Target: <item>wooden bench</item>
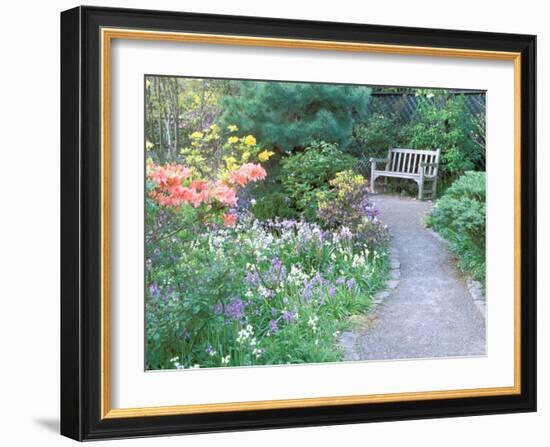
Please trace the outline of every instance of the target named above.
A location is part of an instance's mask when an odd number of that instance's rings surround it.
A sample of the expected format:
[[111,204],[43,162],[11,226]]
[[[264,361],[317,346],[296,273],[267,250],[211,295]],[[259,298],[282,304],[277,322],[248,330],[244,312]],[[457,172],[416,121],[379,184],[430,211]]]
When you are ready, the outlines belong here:
[[[418,185],[418,199],[423,200],[425,191],[432,195],[430,197],[435,199],[440,155],[440,150],[421,150],[401,148],[389,148],[387,158],[370,158],[371,166],[371,192],[375,193],[375,182],[378,177],[388,177],[408,179],[414,180]],[[431,183],[431,188],[427,190],[425,188],[425,183]],[[377,163],[385,165],[382,169],[377,168]]]

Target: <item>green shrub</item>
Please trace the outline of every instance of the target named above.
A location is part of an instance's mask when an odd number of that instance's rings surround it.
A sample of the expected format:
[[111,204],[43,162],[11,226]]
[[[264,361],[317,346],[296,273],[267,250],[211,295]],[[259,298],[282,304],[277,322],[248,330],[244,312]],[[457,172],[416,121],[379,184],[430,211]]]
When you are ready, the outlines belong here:
[[427,218],[427,224],[440,233],[450,244],[451,248],[459,260],[459,267],[464,271],[483,283],[485,282],[485,240],[486,214],[485,191],[485,172],[467,172],[452,184],[438,202]]
[[475,172],[471,171],[466,173],[456,180],[446,192],[445,195],[452,198],[457,199],[468,198],[482,202],[485,202],[486,198],[485,172]]
[[281,180],[284,190],[291,199],[297,211],[304,214],[305,218],[311,220],[315,219],[317,208],[317,197],[319,192],[329,190],[329,181],[335,177],[336,173],[350,169],[356,164],[357,159],[351,155],[343,153],[336,144],[321,142],[312,143],[304,152],[294,154],[282,160]]
[[277,217],[287,219],[297,218],[297,211],[290,206],[291,200],[286,194],[279,192],[275,192],[273,193],[259,196],[251,210],[255,217],[261,220],[273,219]]
[[402,133],[402,128],[399,124],[395,114],[390,114],[374,113],[363,122],[355,126],[353,134],[353,143],[350,147],[349,152],[366,160],[372,157],[379,158],[386,157],[388,149],[392,147],[398,147],[404,144]]

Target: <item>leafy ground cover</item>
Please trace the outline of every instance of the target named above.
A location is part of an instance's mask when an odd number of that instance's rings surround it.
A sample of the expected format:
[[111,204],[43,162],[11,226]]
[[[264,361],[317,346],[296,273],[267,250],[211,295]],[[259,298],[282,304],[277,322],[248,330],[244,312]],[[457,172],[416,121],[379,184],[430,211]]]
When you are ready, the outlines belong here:
[[486,261],[485,256],[486,197],[485,188],[485,172],[467,172],[453,183],[439,200],[427,219],[427,224],[440,233],[450,244],[451,249],[457,255],[459,267],[465,272],[484,284],[485,284]]

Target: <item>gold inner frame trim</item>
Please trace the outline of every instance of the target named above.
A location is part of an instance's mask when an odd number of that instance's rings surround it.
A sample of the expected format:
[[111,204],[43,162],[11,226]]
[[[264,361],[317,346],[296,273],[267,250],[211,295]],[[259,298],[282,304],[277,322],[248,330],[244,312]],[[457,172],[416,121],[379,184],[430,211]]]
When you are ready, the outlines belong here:
[[[521,53],[430,47],[277,38],[152,31],[112,28],[101,28],[101,36],[101,200],[101,364],[100,378],[101,388],[101,419],[192,414],[273,409],[298,408],[437,399],[511,395],[521,394],[521,326],[521,171]],[[111,408],[110,320],[110,97],[111,43],[113,39],[119,39],[264,47],[404,55],[514,61],[514,282],[514,386],[505,387],[483,388],[379,394],[254,401],[131,408]]]

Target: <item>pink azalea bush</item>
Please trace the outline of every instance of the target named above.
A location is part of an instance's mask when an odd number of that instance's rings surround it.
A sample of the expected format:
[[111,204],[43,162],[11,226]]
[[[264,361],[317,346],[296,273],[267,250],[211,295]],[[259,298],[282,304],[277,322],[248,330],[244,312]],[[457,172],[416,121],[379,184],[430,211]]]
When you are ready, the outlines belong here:
[[238,188],[246,186],[250,182],[255,182],[265,179],[267,174],[265,170],[260,164],[250,163],[244,164],[237,169],[228,173],[228,179],[207,180],[195,177],[192,170],[181,164],[175,164],[157,165],[150,160],[147,165],[147,178],[153,183],[149,193],[149,198],[155,201],[158,205],[176,210],[187,204],[195,208],[203,207],[206,212],[205,221],[211,221],[220,216],[225,226],[232,227],[236,224],[236,214],[228,212],[229,208],[235,207],[237,203],[237,196]]

